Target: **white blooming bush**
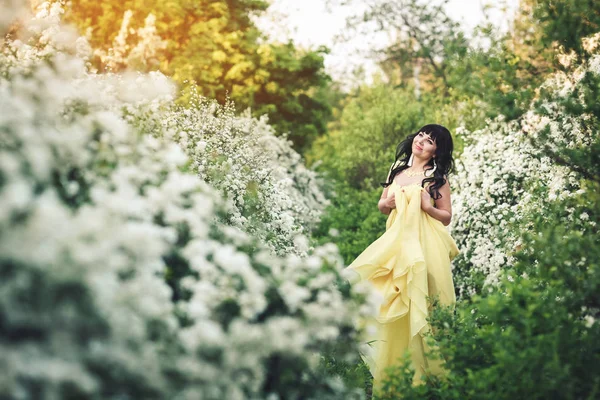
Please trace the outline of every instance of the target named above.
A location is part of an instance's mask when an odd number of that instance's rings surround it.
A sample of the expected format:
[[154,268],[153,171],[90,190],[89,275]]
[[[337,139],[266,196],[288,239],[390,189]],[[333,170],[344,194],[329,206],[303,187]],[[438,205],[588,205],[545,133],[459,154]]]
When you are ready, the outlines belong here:
[[[528,215],[550,216],[547,223],[551,224],[554,213],[544,211],[550,210],[555,202],[585,195],[587,188],[581,185],[581,176],[576,165],[580,161],[564,159],[565,152],[572,151],[590,146],[597,137],[597,122],[591,114],[583,112],[573,113],[571,109],[590,106],[591,101],[578,94],[578,90],[583,91],[585,77],[600,76],[600,55],[592,55],[590,61],[568,73],[558,73],[546,82],[539,91],[546,94],[518,121],[505,122],[502,117],[490,122],[484,129],[475,132],[459,131],[467,144],[459,160],[453,184],[457,189],[453,197],[454,212],[453,233],[462,252],[454,263],[458,286],[462,294],[471,295],[487,286],[496,284],[503,268],[514,264],[514,251],[523,250],[520,237],[532,227]],[[580,229],[593,228],[593,221],[588,222],[584,214],[571,207],[566,207],[564,218],[580,222]]]
[[248,112],[236,117],[232,103],[223,107],[208,99],[193,94],[189,107],[172,106],[162,112],[159,119],[154,111],[142,112],[140,108],[134,113],[137,125],[149,127],[158,134],[180,143],[193,161],[191,167],[202,179],[216,187],[229,200],[231,206],[226,223],[241,229],[260,239],[276,253],[281,255],[290,253],[305,255],[309,248],[302,236],[309,234],[318,223],[322,212],[328,203],[320,189],[320,182],[315,172],[306,168],[299,154],[294,151],[290,142],[284,137],[277,137],[272,127],[268,125],[266,118],[255,119]]
[[472,294],[483,286],[496,283],[503,267],[511,264],[511,254],[520,247],[519,234],[528,227],[524,225],[524,216],[534,209],[540,209],[553,195],[567,196],[578,184],[573,180],[569,181],[569,171],[552,165],[547,158],[537,159],[535,155],[538,149],[529,142],[516,122],[507,123],[499,120],[490,123],[485,129],[471,133],[464,131],[460,132],[468,143],[457,165],[454,182],[458,191],[453,197],[455,216],[452,232],[462,252],[454,264],[461,293]]
[[[261,240],[222,222],[230,211],[217,191],[194,172],[219,170],[217,161],[200,170],[201,147],[185,146],[192,159],[169,136],[146,131],[135,115],[161,109],[173,99],[173,85],[161,74],[126,76],[89,74],[85,64],[89,48],[56,23],[61,8],[45,5],[32,23],[23,23],[32,36],[30,41],[6,40],[0,56],[0,319],[0,398],[39,398],[300,399],[344,399],[361,397],[320,369],[321,352],[335,348],[340,359],[354,360],[357,354],[355,325],[369,310],[363,303],[364,295],[347,285],[340,275],[342,260],[332,244],[308,250],[306,256],[274,254]],[[254,179],[264,175],[264,186],[299,169],[304,180],[312,176],[291,159],[267,175],[268,154],[290,155],[282,143],[262,138],[263,164],[251,164]],[[319,194],[289,190],[304,182],[283,182],[272,193],[292,193],[272,209],[301,213]],[[264,122],[244,118],[222,122],[247,133],[255,128],[269,131]],[[180,113],[176,115],[185,127],[200,126],[198,109],[188,126]],[[287,214],[280,226],[292,226]],[[217,175],[211,175],[210,183],[217,185]],[[301,234],[295,242],[307,242]],[[263,186],[258,193],[271,193]],[[206,123],[217,125],[217,117]],[[203,139],[216,144],[217,138]]]

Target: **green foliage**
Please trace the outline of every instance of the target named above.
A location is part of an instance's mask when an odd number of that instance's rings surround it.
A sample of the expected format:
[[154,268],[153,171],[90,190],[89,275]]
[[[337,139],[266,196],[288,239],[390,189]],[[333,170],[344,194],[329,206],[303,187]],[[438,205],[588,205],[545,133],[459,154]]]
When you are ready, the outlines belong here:
[[[445,99],[445,105],[451,104],[456,108],[465,103],[468,114],[464,114],[468,129],[477,129],[483,127],[485,119],[503,115],[510,119],[516,119],[522,115],[535,95],[535,90],[549,74],[557,69],[556,50],[551,46],[558,32],[562,32],[560,38],[566,44],[569,33],[564,27],[557,29],[558,22],[549,23],[554,13],[560,13],[562,17],[553,21],[574,19],[578,27],[578,39],[594,30],[595,16],[588,21],[582,18],[584,10],[597,13],[596,6],[590,4],[574,6],[575,2],[564,0],[561,6],[555,7],[554,2],[546,1],[535,2],[535,12],[531,11],[530,1],[523,2],[521,10],[516,17],[513,29],[506,34],[490,23],[477,26],[471,39],[467,40],[462,26],[451,18],[447,12],[448,0],[437,2],[426,2],[419,0],[372,0],[369,9],[360,15],[351,17],[349,21],[359,34],[374,29],[387,32],[394,32],[395,36],[391,45],[378,51],[381,60],[380,64],[388,80],[394,85],[401,87],[416,87],[424,93],[439,95]],[[478,121],[470,116],[472,101],[479,108]],[[578,11],[576,16],[568,15],[571,10]]]
[[[557,137],[552,130],[550,124],[541,133],[540,137],[536,139],[544,147],[544,153],[552,159],[556,164],[568,167],[586,179],[600,183],[600,141],[597,134],[589,136],[593,139],[585,143],[573,143],[574,133],[566,132]],[[582,127],[573,126],[573,129],[593,130],[600,125],[600,74],[587,71],[581,79],[580,84],[573,88],[571,95],[564,98],[553,99],[553,94],[544,88],[541,92],[541,97],[535,104],[537,113],[547,117],[554,113],[555,109],[547,106],[547,99],[552,98],[561,109],[563,115],[562,119],[580,118],[583,122]]]
[[[600,287],[600,248],[598,244],[598,232],[589,232],[584,235],[565,224],[550,227],[545,223],[537,226],[540,232],[527,235],[527,246],[530,251],[521,253],[514,270],[507,274],[501,288],[490,294],[475,296],[470,304],[462,303],[455,317],[445,310],[434,313],[433,323],[440,331],[437,338],[445,353],[450,374],[447,381],[439,381],[413,390],[408,384],[401,387],[402,393],[417,393],[425,398],[456,399],[512,399],[516,398],[539,399],[596,399],[600,389],[599,369],[600,345],[597,340],[600,330],[600,325],[596,320],[600,306],[598,295]],[[558,216],[565,204],[557,204],[556,211]],[[599,222],[599,210],[597,206],[593,218]],[[444,385],[443,395],[439,390],[439,384]]]
[[553,46],[553,42],[557,42],[568,52],[572,50],[578,55],[585,57],[586,53],[583,46],[582,39],[595,33],[600,31],[600,3],[593,0],[536,0],[531,2],[533,5],[533,13],[535,17],[540,23],[540,28],[544,34],[541,41],[542,46]]
[[386,217],[377,208],[377,202],[381,193],[379,189],[369,190],[359,190],[340,184],[336,189],[336,195],[332,197],[331,204],[325,211],[318,229],[313,233],[313,237],[321,243],[332,242],[337,245],[346,265],[359,255],[361,251],[365,248],[382,234]]
[[326,171],[334,178],[356,189],[365,188],[370,189],[380,187],[378,183],[384,181],[390,166],[394,160],[396,147],[405,137],[430,121],[445,124],[452,130],[454,121],[435,111],[435,98],[417,98],[411,90],[402,88],[392,89],[383,83],[371,87],[364,87],[357,90],[354,96],[349,99],[343,110],[336,127],[324,137],[319,139],[311,151],[311,157],[322,161],[320,169]]
[[410,362],[410,357],[407,351],[401,361],[396,365],[387,369],[389,378],[383,381],[381,387],[373,396],[373,400],[396,400],[400,398],[405,400],[438,399],[447,394],[446,387],[439,385],[440,390],[427,386],[412,386],[412,378],[415,372]]
[[[289,133],[288,139],[292,141],[296,149],[302,152],[306,151],[315,139],[327,131],[327,122],[331,117],[331,108],[324,93],[330,89],[330,78],[324,71],[324,55],[329,52],[326,47],[321,47],[315,51],[298,51],[291,42],[283,45],[271,45],[270,49],[272,56],[264,66],[269,75],[267,84],[261,85],[254,91],[251,105],[255,115],[268,114],[270,123],[280,132]],[[234,98],[232,92],[232,98],[242,104],[247,103],[244,98]]]
[[357,363],[356,360],[345,360],[339,356],[340,352],[335,349],[328,352],[322,352],[321,367],[324,374],[341,377],[346,387],[356,389],[357,397],[362,399],[364,394],[369,395],[372,391],[372,377],[368,367],[363,361]]
[[419,66],[419,72],[429,92],[439,92],[447,96],[451,87],[448,74],[452,61],[464,57],[468,49],[468,43],[458,23],[449,18],[445,11],[449,0],[428,4],[415,0],[389,1],[378,1],[362,16],[363,20],[376,22],[381,29],[396,31],[396,40],[390,47],[384,50],[385,60],[381,65],[389,71],[394,71],[394,77],[400,85],[405,85],[407,81],[413,79],[415,66]]

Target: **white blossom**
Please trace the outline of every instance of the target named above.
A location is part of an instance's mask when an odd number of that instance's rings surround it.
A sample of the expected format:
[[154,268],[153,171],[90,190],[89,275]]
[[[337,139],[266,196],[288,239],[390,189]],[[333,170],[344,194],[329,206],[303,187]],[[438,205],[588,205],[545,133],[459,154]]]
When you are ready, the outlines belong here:
[[[586,72],[600,73],[597,63],[600,56],[592,53],[589,62],[574,69],[572,73],[556,73],[544,83],[543,87],[552,93],[553,98],[545,101],[542,106],[547,113],[541,114],[533,105],[520,122],[506,122],[502,116],[488,123],[486,127],[476,132],[469,132],[463,128],[456,130],[466,143],[457,166],[456,174],[451,183],[457,187],[453,200],[455,215],[451,231],[462,253],[453,262],[453,271],[459,274],[457,284],[462,294],[471,294],[480,289],[475,287],[471,277],[479,273],[485,276],[484,286],[498,284],[502,270],[510,266],[514,260],[512,256],[515,251],[525,251],[521,235],[528,232],[527,215],[534,213],[543,216],[549,214],[544,212],[554,202],[585,194],[585,189],[570,169],[555,162],[549,154],[559,148],[574,149],[589,145],[596,134],[585,121],[585,117],[574,117],[564,110],[561,99],[571,95],[580,83]],[[586,211],[577,215],[575,209],[567,208],[567,221],[580,220],[581,230],[594,226]],[[548,129],[548,137],[541,134]]]
[[[96,74],[88,68],[86,42],[60,25],[61,5],[44,3],[32,23],[23,23],[32,36],[31,40],[7,42],[9,50],[0,54],[0,265],[3,281],[0,290],[0,308],[4,311],[0,363],[3,367],[0,398],[62,398],[65,386],[81,397],[158,398],[225,399],[290,398],[295,389],[291,383],[276,393],[264,393],[265,380],[283,378],[288,368],[294,374],[314,376],[314,398],[326,393],[347,399],[342,382],[317,375],[318,348],[337,342],[339,334],[357,335],[351,324],[365,315],[360,292],[342,293],[335,284],[341,280],[342,260],[333,244],[311,249],[304,234],[317,221],[326,202],[313,174],[285,140],[275,137],[266,120],[236,115],[208,101],[187,111],[173,106],[174,84],[160,73]],[[243,199],[251,193],[257,215],[245,211]],[[268,371],[269,360],[282,357],[281,369]],[[4,29],[6,14],[12,18],[21,12],[11,5],[0,21]],[[358,353],[351,345],[341,356],[350,359]],[[227,208],[223,194],[235,200],[232,208]]]

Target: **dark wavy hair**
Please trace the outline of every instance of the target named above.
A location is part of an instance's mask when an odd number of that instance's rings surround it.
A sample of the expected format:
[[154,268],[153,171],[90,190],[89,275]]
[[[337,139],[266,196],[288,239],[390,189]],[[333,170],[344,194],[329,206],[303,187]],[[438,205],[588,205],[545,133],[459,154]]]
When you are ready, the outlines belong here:
[[[433,176],[425,178],[422,182],[422,187],[429,182],[433,182],[428,188],[430,194],[435,201],[442,197],[438,190],[447,182],[445,178],[450,172],[454,170],[454,160],[452,156],[453,148],[453,141],[449,130],[443,126],[435,124],[429,124],[424,126],[414,133],[407,136],[396,148],[395,161],[390,172],[388,181],[380,183],[383,188],[387,187],[393,182],[395,175],[408,168],[407,162],[412,154],[412,144],[414,137],[421,132],[429,134],[436,144],[435,160],[437,167],[434,172]],[[433,169],[433,157],[427,165],[426,170]]]

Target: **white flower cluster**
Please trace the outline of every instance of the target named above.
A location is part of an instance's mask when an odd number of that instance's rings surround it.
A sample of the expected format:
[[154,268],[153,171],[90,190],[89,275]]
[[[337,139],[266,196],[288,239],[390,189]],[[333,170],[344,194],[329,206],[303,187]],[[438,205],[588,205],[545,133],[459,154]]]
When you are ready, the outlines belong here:
[[[586,73],[599,74],[599,58],[596,54],[587,64],[577,68],[569,74],[558,73],[542,85],[551,95],[540,107],[532,106],[521,121],[505,122],[502,117],[490,122],[484,129],[475,132],[459,131],[467,143],[457,165],[456,179],[452,182],[458,188],[453,200],[456,210],[453,232],[462,253],[454,262],[454,269],[458,277],[457,285],[463,293],[471,294],[481,289],[473,277],[484,277],[483,287],[497,283],[502,268],[510,266],[513,261],[512,254],[522,246],[521,236],[530,228],[526,217],[533,212],[543,216],[553,202],[565,200],[585,193],[577,173],[553,159],[547,151],[555,152],[559,149],[575,149],[588,146],[596,133],[585,115],[574,117],[567,112],[563,100],[572,95]],[[579,224],[581,230],[594,224],[572,208],[567,208],[565,217]]]
[[[64,31],[51,23],[33,37],[49,39],[48,46],[14,41],[6,44],[0,56],[0,289],[0,364],[2,368],[0,398],[168,398],[197,399],[358,398],[335,379],[318,371],[319,350],[347,341],[342,357],[357,356],[354,326],[367,310],[360,303],[364,296],[346,285],[340,274],[343,263],[334,245],[317,247],[304,259],[294,254],[279,256],[239,229],[222,224],[216,217],[222,210],[221,195],[195,174],[185,171],[191,161],[178,143],[132,126],[121,110],[158,110],[173,97],[173,87],[162,75],[99,76],[88,73],[84,60],[75,55],[82,42],[62,42],[63,49],[49,44]],[[273,210],[298,212],[319,197],[306,182],[283,183],[271,192],[282,196],[283,206],[272,205]],[[298,160],[287,160],[280,169],[261,168],[266,176],[258,193],[272,193],[264,187],[282,177],[312,177],[301,169]],[[252,154],[287,154],[278,141],[264,139]],[[266,123],[245,117],[228,125],[243,132],[266,128]],[[33,24],[38,28],[53,11],[47,7]],[[299,188],[296,197],[289,196],[290,187]],[[300,238],[295,245],[307,247]]]
[[194,94],[191,103],[191,107],[170,107],[158,114],[154,112],[137,112],[137,124],[149,127],[169,139],[179,142],[193,160],[192,166],[202,179],[212,184],[230,201],[227,222],[259,238],[277,254],[282,255],[293,253],[304,257],[309,249],[305,236],[316,226],[324,209],[328,203],[321,190],[319,178],[314,171],[307,169],[298,153],[293,150],[291,143],[284,137],[277,137],[265,117],[258,119],[251,117],[249,111],[239,116],[235,115],[232,104],[222,107],[215,102]]

